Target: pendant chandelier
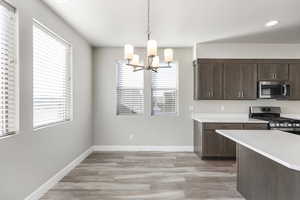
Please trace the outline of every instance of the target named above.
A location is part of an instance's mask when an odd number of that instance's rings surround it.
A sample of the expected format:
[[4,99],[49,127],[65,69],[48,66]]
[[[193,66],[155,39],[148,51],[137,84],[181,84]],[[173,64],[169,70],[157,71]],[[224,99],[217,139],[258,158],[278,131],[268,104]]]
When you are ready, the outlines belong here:
[[127,64],[126,65],[133,67],[134,72],[142,70],[150,70],[156,72],[157,72],[159,68],[171,68],[170,64],[173,62],[173,50],[171,49],[164,49],[164,60],[167,65],[165,66],[160,66],[160,59],[158,55],[157,44],[156,40],[151,39],[150,22],[150,0],[147,0],[147,40],[148,38],[147,45],[147,50],[145,60],[145,64],[141,64],[140,61],[140,56],[136,54],[134,54],[134,48],[131,44],[126,44],[124,48],[125,58],[127,60]]

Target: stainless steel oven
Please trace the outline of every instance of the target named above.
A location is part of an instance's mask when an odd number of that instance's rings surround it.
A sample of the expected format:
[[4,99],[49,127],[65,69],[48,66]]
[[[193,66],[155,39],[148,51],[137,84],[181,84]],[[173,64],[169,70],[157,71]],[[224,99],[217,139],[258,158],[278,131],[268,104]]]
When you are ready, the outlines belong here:
[[276,81],[259,81],[258,84],[258,98],[263,99],[282,99],[286,98],[290,96],[290,86],[288,82]]

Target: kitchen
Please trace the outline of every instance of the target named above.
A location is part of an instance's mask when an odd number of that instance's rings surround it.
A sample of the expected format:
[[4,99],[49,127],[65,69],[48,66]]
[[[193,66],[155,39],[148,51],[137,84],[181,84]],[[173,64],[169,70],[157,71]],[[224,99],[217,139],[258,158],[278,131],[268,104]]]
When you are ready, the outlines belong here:
[[114,0],[0,0],[0,180],[0,199],[7,200],[125,200],[276,200],[298,199],[299,171],[298,153],[300,112],[300,11],[300,0],[253,0],[250,4],[237,0],[216,1],[196,0],[130,0],[126,1]]
[[[222,104],[227,100],[235,100],[237,106],[241,101],[254,100],[245,104],[245,108],[248,104],[248,113],[228,113],[224,112],[214,113],[194,113],[192,117],[194,121],[194,149],[200,159],[207,160],[237,160],[237,190],[247,199],[299,199],[296,186],[299,182],[299,162],[296,145],[299,141],[300,127],[300,116],[296,114],[282,113],[282,108],[288,109],[289,102],[295,103],[299,98],[299,81],[300,59],[283,58],[284,53],[279,57],[267,57],[255,59],[254,52],[248,51],[247,46],[234,44],[236,45],[229,45],[232,51],[229,59],[210,56],[210,58],[199,58],[194,61],[194,100],[217,101]],[[202,47],[200,43],[198,49],[212,49],[209,44]],[[266,54],[282,49],[277,47],[271,49]],[[232,58],[239,54],[248,54],[244,57]],[[219,47],[227,44],[218,44]],[[263,47],[258,44],[257,48]]]

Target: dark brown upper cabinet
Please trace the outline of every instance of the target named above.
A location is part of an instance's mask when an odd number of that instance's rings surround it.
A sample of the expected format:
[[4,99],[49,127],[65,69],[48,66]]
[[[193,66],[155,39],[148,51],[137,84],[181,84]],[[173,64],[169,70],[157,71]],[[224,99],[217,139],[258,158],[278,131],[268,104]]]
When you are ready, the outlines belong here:
[[198,66],[197,61],[194,61],[193,66],[193,72],[194,78],[193,76],[194,85],[193,83],[194,87],[193,86],[194,91],[193,96],[194,100],[200,100],[199,85],[200,87],[200,73],[199,64]]
[[194,61],[194,100],[248,100],[257,99],[257,81],[290,81],[290,88],[291,96],[287,100],[300,100],[300,74],[300,59],[203,59],[205,58]]
[[290,64],[289,67],[289,77],[290,91],[290,95],[289,99],[292,100],[300,100],[300,64]]
[[243,64],[235,63],[225,63],[224,68],[224,99],[227,100],[244,100],[249,99],[247,100],[256,99],[257,97],[257,66],[256,64],[252,64],[242,63]]
[[195,95],[195,99],[200,100],[219,100],[223,99],[223,64],[221,63],[197,63],[197,65],[194,69],[197,77],[193,77],[195,81],[198,77],[198,81],[194,84]]
[[262,81],[266,80],[267,81],[285,81],[289,80],[289,65],[285,63],[275,64],[270,63],[266,63],[264,64],[259,64],[258,67],[258,80]]

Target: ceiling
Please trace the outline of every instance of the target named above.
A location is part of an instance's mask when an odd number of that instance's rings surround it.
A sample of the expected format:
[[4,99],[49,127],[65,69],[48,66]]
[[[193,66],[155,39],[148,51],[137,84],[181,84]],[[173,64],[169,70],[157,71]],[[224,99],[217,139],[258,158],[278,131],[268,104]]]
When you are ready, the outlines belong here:
[[[151,0],[151,16],[152,38],[158,41],[159,45],[165,47],[180,47],[191,46],[196,42],[242,42],[275,43],[300,43],[300,0],[187,0]],[[62,17],[87,39],[94,46],[122,46],[127,43],[137,46],[144,46],[146,38],[146,0],[42,0],[51,8]],[[275,27],[264,27],[265,23],[271,20],[277,20],[281,22]]]

